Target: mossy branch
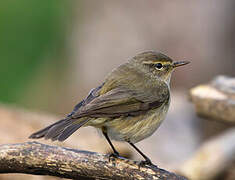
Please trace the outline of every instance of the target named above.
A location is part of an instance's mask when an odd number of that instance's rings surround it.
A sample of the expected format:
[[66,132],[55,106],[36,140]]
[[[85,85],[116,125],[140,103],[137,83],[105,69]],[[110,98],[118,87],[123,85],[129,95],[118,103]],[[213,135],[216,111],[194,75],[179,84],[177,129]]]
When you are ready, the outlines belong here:
[[94,152],[83,151],[71,149],[64,148],[56,146],[51,146],[35,142],[25,142],[27,143],[15,144],[8,144],[0,146],[0,173],[22,173],[38,175],[48,175],[66,178],[75,179],[81,178],[86,179],[164,179],[181,180],[185,180],[185,178],[156,167],[139,167],[137,162],[130,160],[126,159],[114,158],[110,159],[108,155],[99,154]]

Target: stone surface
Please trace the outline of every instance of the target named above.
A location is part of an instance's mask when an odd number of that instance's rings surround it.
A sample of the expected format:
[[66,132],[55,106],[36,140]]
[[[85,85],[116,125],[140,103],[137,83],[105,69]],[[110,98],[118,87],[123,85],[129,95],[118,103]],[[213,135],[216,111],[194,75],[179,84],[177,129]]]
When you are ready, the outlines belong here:
[[224,76],[218,76],[218,77],[214,79],[211,83],[203,85],[200,85],[190,90],[190,98],[192,101],[195,107],[197,114],[202,117],[205,117],[212,120],[216,120],[233,124],[235,124],[235,78],[228,77]]

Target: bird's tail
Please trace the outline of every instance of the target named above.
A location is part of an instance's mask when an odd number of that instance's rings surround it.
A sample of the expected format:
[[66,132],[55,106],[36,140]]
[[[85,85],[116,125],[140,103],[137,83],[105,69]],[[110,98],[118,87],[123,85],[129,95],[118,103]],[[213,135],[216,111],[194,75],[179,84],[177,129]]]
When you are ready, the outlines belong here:
[[67,118],[61,120],[39,131],[32,134],[32,135],[28,137],[32,139],[37,139],[41,138],[50,139],[53,141],[57,141],[56,140],[60,141],[64,141],[78,129],[82,126],[86,124],[89,120],[89,118],[85,118],[73,119],[71,117],[67,117]]

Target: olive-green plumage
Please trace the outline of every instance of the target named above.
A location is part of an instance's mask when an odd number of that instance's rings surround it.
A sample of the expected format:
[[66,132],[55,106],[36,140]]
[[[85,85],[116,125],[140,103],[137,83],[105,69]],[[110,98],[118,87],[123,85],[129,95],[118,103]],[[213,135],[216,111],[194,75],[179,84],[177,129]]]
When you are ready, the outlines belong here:
[[[102,85],[92,90],[87,97],[74,108],[73,112],[64,119],[57,122],[31,135],[30,138],[42,138],[63,141],[69,137],[73,133],[82,126],[92,126],[101,130],[117,155],[117,152],[109,139],[109,137],[116,140],[129,142],[134,148],[136,148],[133,144],[146,138],[153,134],[155,130],[159,127],[162,121],[164,120],[168,110],[170,102],[170,90],[169,86],[171,75],[175,67],[187,64],[189,62],[174,62],[168,57],[160,53],[153,51],[148,51],[139,54],[132,58],[128,61],[112,71],[107,77]],[[145,155],[140,152],[147,161],[151,162]]]

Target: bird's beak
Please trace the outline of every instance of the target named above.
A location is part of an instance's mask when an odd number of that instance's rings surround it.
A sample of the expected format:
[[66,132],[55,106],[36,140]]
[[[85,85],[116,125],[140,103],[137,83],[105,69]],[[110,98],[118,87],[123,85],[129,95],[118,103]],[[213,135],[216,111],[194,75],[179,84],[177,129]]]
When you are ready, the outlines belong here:
[[177,67],[185,65],[191,63],[188,61],[176,61],[178,62],[173,62],[173,66],[174,68]]

